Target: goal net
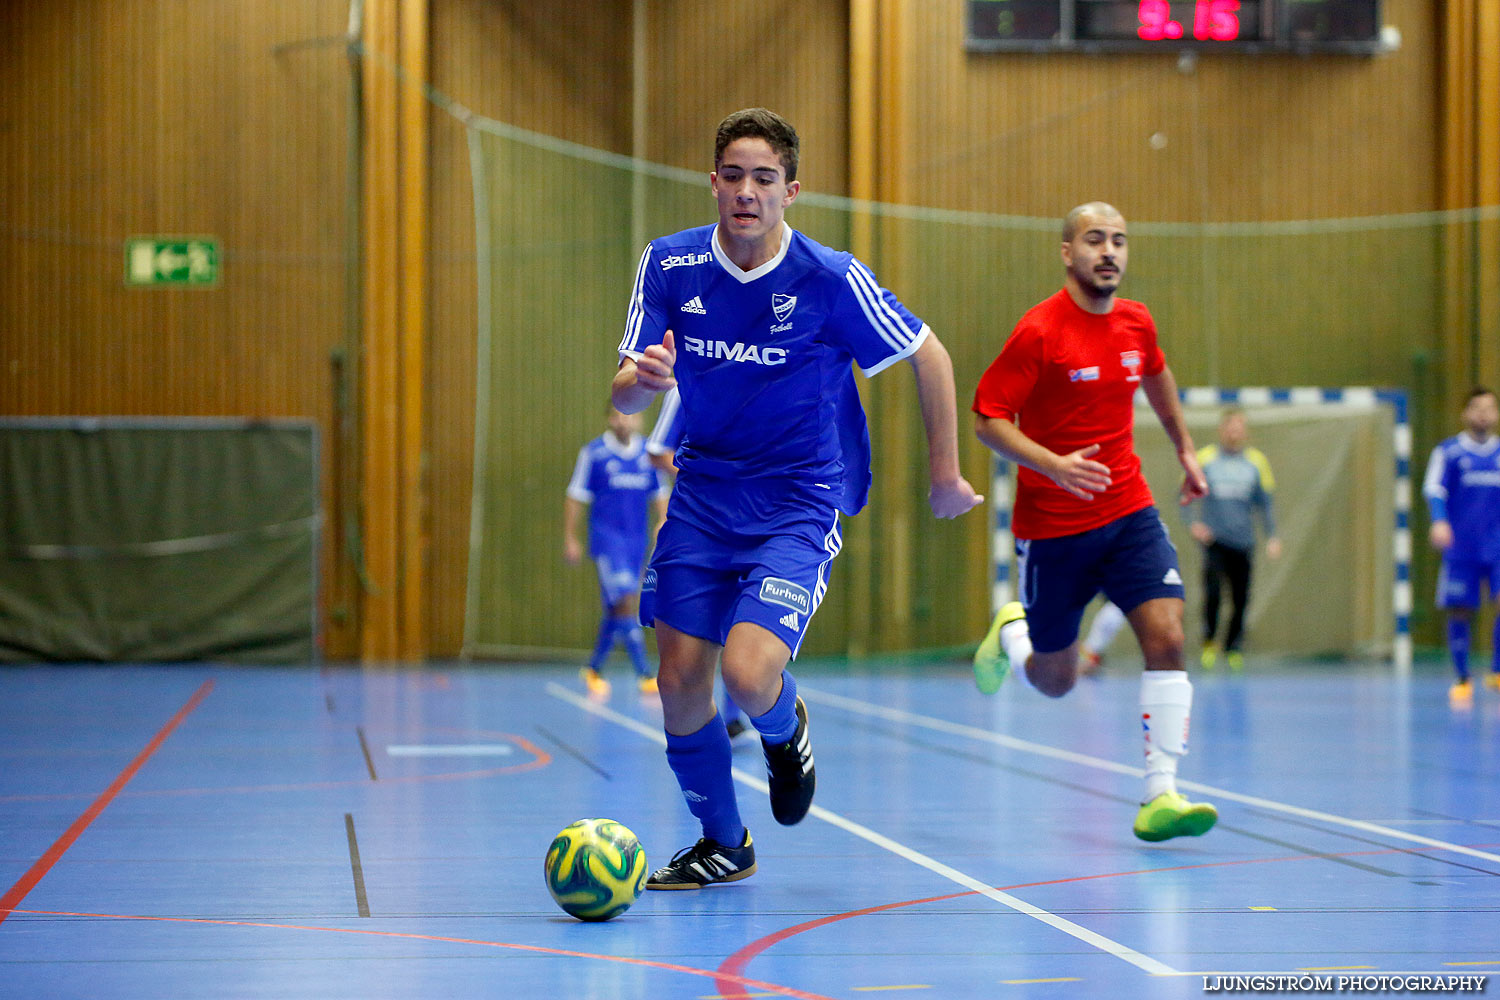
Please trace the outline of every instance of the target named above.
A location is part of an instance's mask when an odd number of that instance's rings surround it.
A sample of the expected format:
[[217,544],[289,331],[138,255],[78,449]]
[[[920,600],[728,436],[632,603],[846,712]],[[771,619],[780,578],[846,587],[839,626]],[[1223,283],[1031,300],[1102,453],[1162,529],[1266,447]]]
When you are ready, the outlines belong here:
[[[1279,559],[1268,558],[1260,534],[1246,619],[1245,648],[1249,654],[1302,658],[1390,658],[1402,670],[1410,667],[1410,438],[1404,393],[1362,389],[1195,389],[1182,391],[1188,424],[1199,448],[1215,442],[1223,410],[1234,405],[1245,412],[1252,445],[1265,453],[1275,480],[1273,514],[1284,551]],[[1183,475],[1170,443],[1144,399],[1138,396],[1136,443],[1153,495],[1177,550],[1187,592],[1185,624],[1190,655],[1202,640],[1203,548],[1191,536],[1177,499]],[[995,541],[995,601],[1010,599],[1012,546],[1002,511]],[[1123,656],[1133,647],[1128,628],[1115,638],[1112,651]],[[997,471],[996,491],[1010,495],[1009,469]],[[1221,642],[1229,611],[1227,586],[1219,621]]]

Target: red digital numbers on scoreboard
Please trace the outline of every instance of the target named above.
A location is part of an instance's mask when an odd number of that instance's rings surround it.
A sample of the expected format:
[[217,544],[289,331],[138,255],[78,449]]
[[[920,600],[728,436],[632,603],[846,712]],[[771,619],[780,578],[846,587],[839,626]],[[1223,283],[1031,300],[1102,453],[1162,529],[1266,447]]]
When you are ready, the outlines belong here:
[[969,16],[966,45],[971,51],[1072,52],[1080,53],[1182,51],[1218,52],[1376,55],[1393,50],[1383,31],[1382,0],[966,0]]
[[1200,41],[1234,41],[1240,38],[1240,22],[1238,14],[1241,6],[1240,0],[1197,0],[1192,5],[1191,20],[1187,23],[1186,12],[1174,14],[1173,7],[1186,8],[1187,4],[1173,4],[1163,0],[1140,0],[1137,14],[1139,21],[1137,36],[1143,41],[1166,41],[1182,39],[1190,27],[1192,39]]

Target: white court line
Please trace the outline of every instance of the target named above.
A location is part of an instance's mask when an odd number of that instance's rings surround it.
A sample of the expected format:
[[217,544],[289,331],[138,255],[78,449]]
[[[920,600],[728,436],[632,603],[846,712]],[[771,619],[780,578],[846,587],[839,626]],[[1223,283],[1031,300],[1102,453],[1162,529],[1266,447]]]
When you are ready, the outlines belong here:
[[513,754],[513,748],[504,744],[428,744],[426,745],[387,745],[386,750],[388,755],[396,757],[435,757],[458,756],[504,756]]
[[[1064,750],[996,733],[976,727],[866,702],[826,692],[814,691],[799,684],[798,693],[808,702],[843,708],[853,712],[974,739],[1037,755],[1121,774],[1143,777],[1142,769],[1087,755]],[[1391,827],[1240,793],[1191,781],[1179,780],[1178,785],[1183,788],[1261,808],[1392,838],[1500,864],[1500,855],[1449,842],[1399,830]]]
[[[814,804],[809,811],[811,815],[1009,908],[1032,917],[1089,945],[1136,966],[1152,975],[1175,976],[1184,974],[1157,960],[1000,890],[864,826]],[[667,743],[663,732],[614,711],[555,683],[545,686],[548,693],[577,707],[629,729],[663,746]],[[769,792],[765,780],[733,767],[732,774],[738,782],[764,793]]]

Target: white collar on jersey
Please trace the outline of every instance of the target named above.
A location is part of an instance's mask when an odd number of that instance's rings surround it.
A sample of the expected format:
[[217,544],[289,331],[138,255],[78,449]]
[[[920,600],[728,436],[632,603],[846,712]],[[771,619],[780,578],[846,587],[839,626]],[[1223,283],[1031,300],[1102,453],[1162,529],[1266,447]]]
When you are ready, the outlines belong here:
[[1500,446],[1500,436],[1491,435],[1482,443],[1465,428],[1458,436],[1459,443],[1465,450],[1475,454],[1487,456]]
[[743,284],[753,281],[771,272],[780,264],[787,254],[792,236],[792,228],[783,220],[780,246],[777,254],[770,260],[750,271],[745,271],[736,264],[721,247],[718,239],[719,231],[716,223],[711,241],[714,257],[724,270]]
[[603,443],[607,450],[616,456],[623,459],[630,459],[637,456],[643,444],[643,437],[637,433],[633,433],[626,444],[620,444],[612,432],[606,431],[602,436]]

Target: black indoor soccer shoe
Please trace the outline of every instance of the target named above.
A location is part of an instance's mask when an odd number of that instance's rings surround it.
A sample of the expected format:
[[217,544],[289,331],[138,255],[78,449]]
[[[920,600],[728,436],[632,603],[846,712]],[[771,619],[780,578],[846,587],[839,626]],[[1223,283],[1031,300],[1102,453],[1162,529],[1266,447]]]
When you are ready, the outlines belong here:
[[808,731],[807,712],[803,700],[798,696],[795,705],[797,726],[791,739],[785,743],[773,745],[761,740],[767,765],[770,802],[774,817],[780,824],[789,826],[800,822],[809,810],[815,791],[815,769]]
[[678,852],[669,864],[655,871],[644,884],[647,890],[675,890],[698,889],[714,883],[737,881],[753,875],[757,868],[752,840],[747,829],[743,845],[736,847],[727,847],[707,837],[702,838],[695,844]]

